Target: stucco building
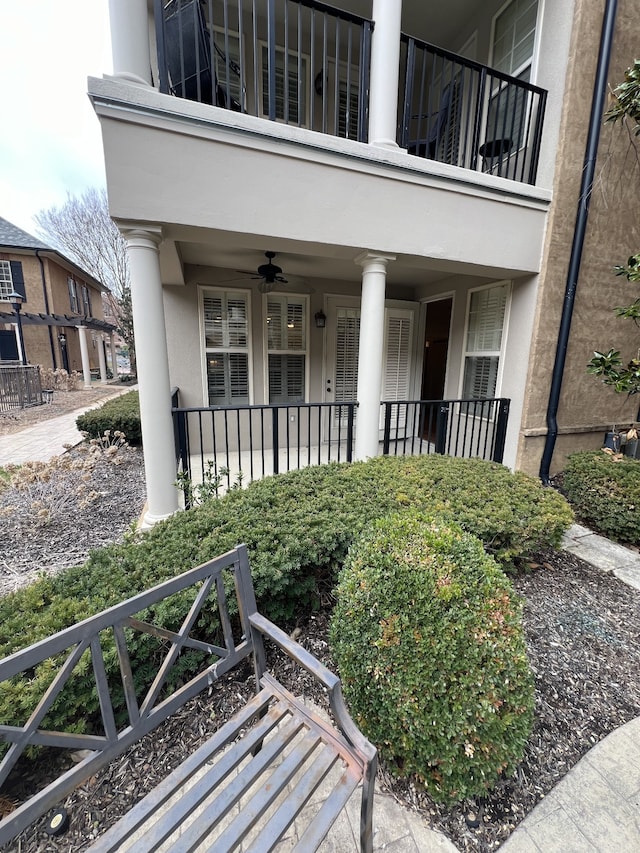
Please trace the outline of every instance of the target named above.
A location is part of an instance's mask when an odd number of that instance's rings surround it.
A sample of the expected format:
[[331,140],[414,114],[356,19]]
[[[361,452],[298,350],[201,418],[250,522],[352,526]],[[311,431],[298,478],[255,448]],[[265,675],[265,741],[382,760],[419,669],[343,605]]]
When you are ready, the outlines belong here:
[[[359,402],[353,435],[355,459],[375,455],[393,417],[396,436],[410,424],[420,407],[384,410],[383,401],[509,400],[503,457],[505,464],[537,474],[549,430],[548,409],[557,344],[581,192],[597,67],[614,86],[634,59],[638,33],[638,0],[449,0],[344,0],[334,9],[309,0],[171,0],[110,0],[114,75],[89,81],[89,92],[102,127],[110,209],[128,244],[149,497],[149,522],[175,511],[175,453],[169,394],[177,386],[183,407],[244,407]],[[552,469],[561,467],[565,451],[599,444],[609,424],[632,420],[635,407],[603,387],[585,369],[593,350],[630,336],[611,312],[617,298],[611,268],[638,248],[637,194],[625,176],[628,139],[616,127],[601,128],[598,160],[559,402]],[[342,410],[332,410],[318,425],[314,442],[331,444],[344,422]],[[488,433],[497,417],[494,408],[473,416],[480,435]],[[458,421],[472,410],[466,402],[456,409]],[[287,429],[299,418],[288,414]]]

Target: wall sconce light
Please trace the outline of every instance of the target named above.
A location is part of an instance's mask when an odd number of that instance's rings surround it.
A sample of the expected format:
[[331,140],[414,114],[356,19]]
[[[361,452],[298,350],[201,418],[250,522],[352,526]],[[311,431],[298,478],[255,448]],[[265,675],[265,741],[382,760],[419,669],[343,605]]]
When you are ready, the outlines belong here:
[[322,310],[315,314],[315,322],[316,328],[320,329],[325,328],[326,324],[326,316]]

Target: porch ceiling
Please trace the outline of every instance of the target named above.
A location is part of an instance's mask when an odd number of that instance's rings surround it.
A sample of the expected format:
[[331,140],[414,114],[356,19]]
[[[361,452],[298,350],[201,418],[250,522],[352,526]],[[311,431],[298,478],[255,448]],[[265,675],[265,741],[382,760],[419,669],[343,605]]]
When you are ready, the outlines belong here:
[[[306,281],[313,287],[313,280],[344,282],[360,282],[361,269],[354,259],[363,252],[363,247],[331,246],[234,233],[167,225],[163,229],[166,247],[175,247],[175,252],[161,252],[161,257],[170,255],[181,259],[183,276],[178,280],[172,265],[162,265],[163,281],[172,284],[189,283],[199,277],[196,268],[212,268],[228,270],[229,276],[219,280],[251,280],[241,273],[255,271],[259,265],[265,263],[265,251],[276,251],[275,263],[282,268],[284,275],[298,284]],[[470,265],[406,255],[398,255],[388,268],[388,283],[406,286],[426,285],[445,280],[452,275],[469,275],[502,278],[515,271],[492,269],[478,265]]]

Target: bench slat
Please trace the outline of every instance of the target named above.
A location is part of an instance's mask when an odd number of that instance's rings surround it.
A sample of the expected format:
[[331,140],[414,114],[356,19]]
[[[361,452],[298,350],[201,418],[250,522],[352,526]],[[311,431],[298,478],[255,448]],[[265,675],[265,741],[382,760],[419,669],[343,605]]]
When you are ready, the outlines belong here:
[[307,731],[303,739],[293,749],[280,765],[270,772],[267,780],[255,794],[249,802],[242,805],[240,813],[208,849],[212,853],[220,853],[233,850],[239,841],[245,837],[260,817],[272,804],[286,787],[321,742],[320,737],[316,732]]
[[297,784],[285,802],[268,821],[262,829],[258,838],[253,841],[250,847],[251,853],[270,853],[276,847],[287,828],[293,823],[315,791],[319,786],[338,758],[337,754],[325,748]]
[[[116,853],[123,840],[129,838],[159,808],[167,801],[175,790],[182,785],[205,764],[213,758],[218,751],[237,736],[240,730],[266,709],[272,698],[270,690],[263,690],[225,724],[204,744],[173,771],[165,781],[166,785],[156,787],[130,811],[125,815],[88,849],[93,853]],[[252,732],[257,732],[256,740],[262,739],[274,724],[273,719],[266,716],[256,725]]]
[[316,850],[345,806],[353,792],[360,782],[360,778],[347,768],[339,781],[328,796],[294,848],[292,853],[307,853],[311,850]]
[[[295,736],[301,729],[303,724],[299,718],[291,717],[278,731],[276,737],[268,742],[235,779],[222,790],[209,807],[215,812],[213,817],[192,823],[180,836],[180,848],[183,853],[197,849],[198,846],[240,800],[265,771],[269,768]],[[202,796],[198,796],[198,802],[189,804],[187,815],[212,792],[212,786],[201,780],[204,791]],[[181,800],[188,800],[190,791]],[[172,821],[173,829],[178,825]]]

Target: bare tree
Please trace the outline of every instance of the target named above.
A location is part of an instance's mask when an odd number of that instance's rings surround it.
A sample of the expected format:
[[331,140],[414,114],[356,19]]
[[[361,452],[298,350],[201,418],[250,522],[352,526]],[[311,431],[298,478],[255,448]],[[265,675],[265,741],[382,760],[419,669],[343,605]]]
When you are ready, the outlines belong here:
[[116,320],[119,333],[129,349],[131,368],[135,373],[135,349],[131,309],[130,278],[128,260],[125,241],[109,214],[106,190],[91,187],[80,196],[68,195],[64,204],[41,210],[34,217],[38,227],[39,235],[106,286],[113,294],[117,303]]

